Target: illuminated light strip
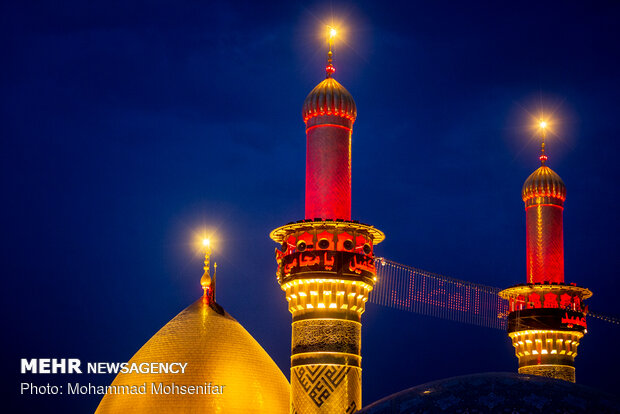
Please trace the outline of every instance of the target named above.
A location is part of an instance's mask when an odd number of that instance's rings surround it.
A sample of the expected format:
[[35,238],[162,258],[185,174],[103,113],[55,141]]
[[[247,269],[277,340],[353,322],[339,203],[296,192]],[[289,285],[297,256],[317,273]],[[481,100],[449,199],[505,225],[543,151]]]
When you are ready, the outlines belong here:
[[351,133],[352,133],[352,128],[347,127],[345,126],[334,124],[318,124],[320,125],[315,125],[307,128],[306,131],[307,132],[313,129],[320,127],[334,127],[344,129]]
[[533,194],[528,194],[524,199],[523,197],[523,201],[526,202],[531,199],[539,197],[546,197],[555,198],[564,201],[566,200],[566,196],[560,195],[562,194],[546,193],[531,193]]
[[525,206],[525,210],[527,210],[534,207],[548,206],[560,208],[562,210],[564,210],[564,207],[556,204],[551,204],[548,203],[544,204],[533,204],[526,207]]
[[565,201],[566,197],[564,195],[551,193],[534,193],[532,194],[527,194],[523,200],[525,202],[533,198],[542,197],[540,198],[545,197],[556,198],[560,200]]
[[[517,300],[519,296],[524,296],[525,300],[529,294],[534,293],[545,296],[549,293],[559,294],[563,292],[567,294],[572,293],[568,296],[579,297],[582,301],[591,297],[592,293],[589,289],[574,285],[560,284],[556,284],[530,283],[532,284],[515,286],[505,289],[500,292],[500,296],[505,299]],[[541,306],[541,308],[550,308],[546,306]],[[593,316],[590,312],[587,316]],[[552,307],[557,309],[559,307]],[[559,291],[557,293],[553,291]],[[560,308],[564,308],[562,305]]]
[[350,323],[357,324],[361,326],[361,322],[352,320],[348,320],[337,318],[326,318],[322,317],[320,318],[316,318],[300,320],[293,321],[292,324],[293,325],[297,323],[301,323],[303,322],[308,323],[308,321],[333,321]]
[[303,117],[305,123],[306,122],[312,118],[322,116],[329,116],[331,115],[340,117],[353,121],[355,121],[355,116],[344,111],[337,110],[335,111],[331,111],[323,112],[325,111],[309,114]]
[[282,291],[283,290],[291,289],[290,288],[295,285],[311,284],[318,283],[344,283],[353,286],[358,286],[367,290],[370,291],[374,288],[372,286],[364,282],[360,281],[343,280],[333,279],[296,279],[296,280],[288,282],[281,286]]
[[351,283],[353,282],[349,280],[331,279],[295,279],[295,280],[288,282],[283,285],[282,286],[282,290],[287,289],[294,285],[309,283],[307,284],[314,283],[324,283],[328,282],[333,283]]
[[511,332],[507,335],[516,335],[514,336],[523,335],[527,335],[543,333],[564,334],[579,335],[583,336],[582,332],[576,331],[562,331],[558,329],[527,329],[529,330],[521,331]]
[[[507,334],[514,342],[516,336],[518,340],[518,337],[522,335],[526,336],[527,335],[550,334],[561,335],[569,335],[577,337],[577,339],[583,338],[584,333],[577,331],[570,331],[544,330],[540,331],[525,331],[511,332]],[[564,343],[579,343],[578,341],[567,339]],[[557,338],[557,342],[561,342],[565,340],[562,338]],[[525,342],[528,343],[532,343],[531,339],[526,339]],[[540,341],[540,338],[535,340]],[[518,342],[520,345],[521,341]]]
[[540,330],[529,330],[517,331],[509,333],[509,336],[513,336],[526,335],[544,333],[561,334],[565,334],[576,335],[582,337],[583,333],[576,331],[553,330],[549,329],[549,330],[538,329]]

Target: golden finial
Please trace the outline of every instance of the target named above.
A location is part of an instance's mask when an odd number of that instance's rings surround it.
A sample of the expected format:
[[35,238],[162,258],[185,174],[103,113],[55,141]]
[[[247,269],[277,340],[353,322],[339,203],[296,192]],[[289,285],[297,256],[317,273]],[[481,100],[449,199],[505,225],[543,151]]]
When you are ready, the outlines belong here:
[[332,63],[333,61],[333,54],[332,50],[333,44],[334,39],[338,31],[332,26],[327,26],[328,32],[328,52],[327,59],[326,74],[326,78],[330,78],[333,73],[335,72],[335,68]]
[[213,296],[212,292],[214,287],[214,282],[213,284],[209,273],[210,271],[210,256],[212,252],[209,238],[202,239],[202,245],[205,252],[204,267],[203,266],[204,272],[201,278],[200,282],[204,292],[203,297],[205,301],[209,302],[212,296]]
[[216,299],[216,276],[217,264],[218,263],[214,262],[214,272],[212,281],[211,292],[211,298],[214,303]]
[[545,146],[546,132],[547,122],[543,120],[541,120],[539,124],[540,129],[541,127],[542,133],[541,150],[541,154],[539,158],[541,162],[541,165],[545,165],[545,163],[548,158],[545,153]]

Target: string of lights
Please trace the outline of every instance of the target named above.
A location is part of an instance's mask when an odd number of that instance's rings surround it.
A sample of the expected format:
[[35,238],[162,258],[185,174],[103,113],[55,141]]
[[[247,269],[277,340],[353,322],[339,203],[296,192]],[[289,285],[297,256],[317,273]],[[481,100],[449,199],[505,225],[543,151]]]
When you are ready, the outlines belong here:
[[[490,328],[505,330],[508,311],[508,301],[500,298],[498,294],[502,288],[478,284],[441,275],[398,263],[379,256],[375,261],[377,273],[377,282],[369,297],[369,303],[429,316]],[[588,316],[620,326],[620,318],[603,314],[589,312]]]
[[598,313],[589,312],[587,316],[591,317],[607,322],[617,325],[620,325],[620,318],[613,316],[606,315]]
[[369,298],[370,303],[429,316],[496,329],[505,329],[508,309],[508,302],[498,296],[500,288],[478,284],[448,277],[397,263],[384,258],[376,258],[377,282]]

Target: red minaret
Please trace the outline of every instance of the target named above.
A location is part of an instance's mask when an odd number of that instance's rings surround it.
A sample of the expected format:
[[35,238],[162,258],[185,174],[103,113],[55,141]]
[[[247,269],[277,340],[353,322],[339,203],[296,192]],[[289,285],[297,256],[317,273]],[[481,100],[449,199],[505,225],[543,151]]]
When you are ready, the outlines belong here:
[[511,287],[500,292],[501,297],[509,300],[509,309],[507,329],[519,361],[519,373],[543,376],[575,382],[574,360],[577,354],[577,347],[587,330],[586,317],[587,309],[582,302],[593,294],[587,288],[564,284],[563,217],[563,208],[566,197],[566,187],[559,175],[546,166],[545,142],[547,122],[541,121],[539,125],[542,131],[541,166],[528,177],[523,186],[522,195],[526,212],[526,267],[527,283]]
[[305,219],[338,219],[351,220],[351,143],[352,127],[357,115],[355,103],[350,93],[332,77],[335,69],[332,63],[332,49],[335,32],[331,31],[329,38],[328,62],[326,68],[326,79],[317,85],[310,93],[305,100],[302,113],[306,128],[307,143],[306,156],[306,184]]
[[522,191],[522,198],[525,204],[526,218],[526,249],[527,283],[564,283],[563,217],[563,205],[566,198],[566,187],[559,175],[545,165],[547,160],[545,152],[545,136],[546,122],[542,128],[543,138],[540,157],[541,165],[525,182]]
[[305,219],[275,229],[269,236],[282,247],[276,249],[277,279],[285,295],[292,318],[291,363],[291,413],[311,414],[352,413],[361,408],[361,319],[368,297],[376,281],[373,246],[384,239],[383,233],[371,226],[351,220],[351,141],[352,127],[356,117],[356,106],[350,93],[332,77],[335,70],[332,64],[332,40],[336,30],[331,29],[326,78],[310,92],[303,105],[303,116],[307,134]]

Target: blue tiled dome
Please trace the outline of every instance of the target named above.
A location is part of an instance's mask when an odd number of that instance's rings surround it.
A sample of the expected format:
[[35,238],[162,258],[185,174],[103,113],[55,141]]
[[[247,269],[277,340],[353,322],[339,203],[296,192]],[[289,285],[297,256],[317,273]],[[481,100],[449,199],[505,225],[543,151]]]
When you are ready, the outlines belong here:
[[547,414],[556,413],[566,414],[581,413],[620,413],[620,402],[618,398],[585,386],[564,381],[542,377],[509,373],[487,373],[445,379],[420,385],[397,393],[380,400],[360,410],[359,414],[467,413],[471,414],[478,413],[543,413]]

